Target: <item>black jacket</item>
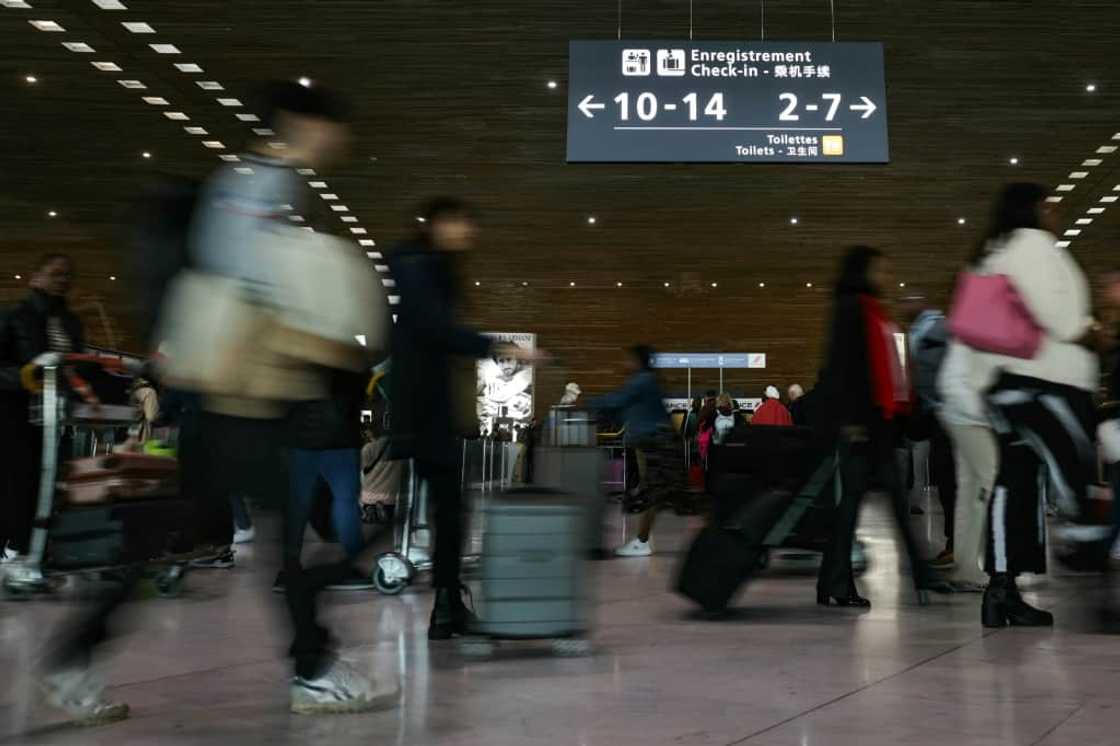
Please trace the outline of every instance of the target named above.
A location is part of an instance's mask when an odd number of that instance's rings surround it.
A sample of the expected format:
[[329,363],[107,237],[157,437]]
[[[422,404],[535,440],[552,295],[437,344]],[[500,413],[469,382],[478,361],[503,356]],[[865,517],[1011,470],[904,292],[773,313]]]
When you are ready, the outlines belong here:
[[288,419],[288,443],[289,447],[310,450],[360,449],[362,445],[361,430],[361,412],[365,396],[366,374],[346,371],[332,371],[330,385],[331,398],[323,400],[298,402],[292,405]]
[[844,426],[873,427],[882,424],[883,418],[874,402],[871,366],[869,359],[864,314],[858,293],[838,293],[835,299],[825,364],[815,395],[812,417],[814,427],[829,436],[835,436]]
[[19,420],[26,421],[28,417],[29,394],[23,389],[20,376],[21,369],[39,355],[49,350],[47,330],[48,317],[58,316],[75,352],[84,349],[84,338],[82,325],[78,317],[67,307],[64,299],[53,298],[38,290],[34,290],[23,301],[5,310],[0,318],[0,419],[8,421]]
[[460,291],[454,256],[416,243],[400,246],[389,256],[389,264],[401,301],[396,307],[397,321],[391,332],[390,353],[391,459],[413,458],[445,466],[455,466],[459,457],[456,440],[455,414],[458,410],[454,402],[452,368],[455,356],[479,359],[490,353],[491,339],[460,324]]

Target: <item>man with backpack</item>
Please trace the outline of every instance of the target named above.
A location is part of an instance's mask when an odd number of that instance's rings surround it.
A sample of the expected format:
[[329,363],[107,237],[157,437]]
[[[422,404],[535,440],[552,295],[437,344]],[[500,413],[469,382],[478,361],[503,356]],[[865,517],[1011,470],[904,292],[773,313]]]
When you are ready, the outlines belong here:
[[912,295],[902,300],[901,305],[904,317],[909,321],[908,338],[908,350],[916,394],[916,404],[909,428],[911,439],[916,441],[929,440],[929,472],[931,481],[937,489],[944,516],[945,547],[930,564],[933,569],[950,570],[955,566],[953,536],[957,488],[956,469],[952,443],[937,417],[941,400],[937,388],[937,377],[946,354],[950,335],[944,313],[932,307],[923,295]]

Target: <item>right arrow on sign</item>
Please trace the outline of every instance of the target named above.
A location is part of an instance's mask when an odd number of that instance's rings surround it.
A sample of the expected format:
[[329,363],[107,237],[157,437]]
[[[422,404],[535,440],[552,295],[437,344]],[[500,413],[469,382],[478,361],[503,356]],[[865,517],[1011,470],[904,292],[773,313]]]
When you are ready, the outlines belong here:
[[865,103],[861,104],[854,104],[850,105],[850,109],[854,111],[860,111],[864,112],[861,117],[863,119],[867,119],[877,110],[877,106],[866,96],[861,96],[861,100]]
[[594,118],[593,110],[600,110],[605,108],[605,104],[601,103],[592,103],[594,99],[594,95],[588,95],[582,100],[578,106],[579,110],[586,116],[589,118]]

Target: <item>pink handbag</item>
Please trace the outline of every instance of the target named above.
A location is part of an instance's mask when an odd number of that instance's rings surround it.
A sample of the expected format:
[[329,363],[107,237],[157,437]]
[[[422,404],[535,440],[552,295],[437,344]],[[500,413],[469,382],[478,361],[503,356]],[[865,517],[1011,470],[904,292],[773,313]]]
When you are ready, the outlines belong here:
[[1035,356],[1042,342],[1042,331],[1023,302],[1009,277],[1005,275],[983,275],[965,272],[959,278],[948,322],[950,332],[960,341],[976,350],[1030,360]]

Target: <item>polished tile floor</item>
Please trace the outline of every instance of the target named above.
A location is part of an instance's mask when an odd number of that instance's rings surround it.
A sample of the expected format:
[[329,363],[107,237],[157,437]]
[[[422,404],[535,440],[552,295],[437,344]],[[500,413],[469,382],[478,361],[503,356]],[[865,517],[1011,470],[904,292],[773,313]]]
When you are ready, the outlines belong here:
[[[144,599],[126,607],[121,634],[99,657],[113,695],[133,705],[130,721],[96,728],[52,730],[31,699],[35,657],[46,632],[74,609],[60,600],[0,605],[0,743],[108,745],[259,744],[518,746],[730,745],[773,746],[900,746],[905,744],[1120,745],[1120,638],[1100,634],[1085,622],[1102,585],[1100,579],[1059,574],[1033,584],[1034,599],[1058,616],[1055,630],[981,631],[977,596],[939,597],[923,609],[900,583],[895,545],[881,511],[871,505],[861,527],[874,563],[860,584],[875,606],[867,613],[815,607],[812,572],[802,560],[780,559],[743,592],[735,618],[714,624],[693,617],[689,604],[667,590],[694,523],[668,516],[657,526],[655,558],[594,563],[598,592],[593,657],[556,660],[534,644],[511,647],[486,660],[463,659],[454,644],[428,644],[425,634],[430,594],[419,589],[391,599],[371,594],[331,594],[326,613],[354,661],[402,687],[402,705],[395,711],[355,716],[301,717],[286,712],[284,636],[279,598],[268,591],[275,569],[275,543],[264,541],[240,553],[236,570],[194,572],[181,599]],[[938,516],[914,520],[923,534],[934,535]]]

